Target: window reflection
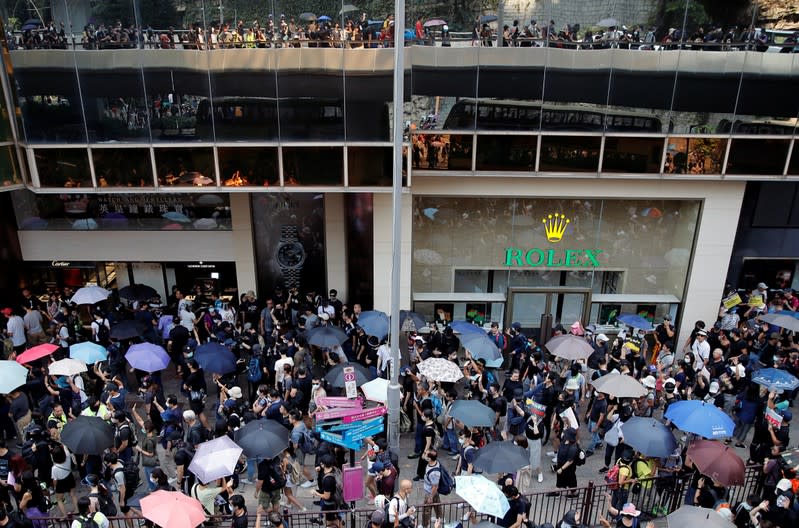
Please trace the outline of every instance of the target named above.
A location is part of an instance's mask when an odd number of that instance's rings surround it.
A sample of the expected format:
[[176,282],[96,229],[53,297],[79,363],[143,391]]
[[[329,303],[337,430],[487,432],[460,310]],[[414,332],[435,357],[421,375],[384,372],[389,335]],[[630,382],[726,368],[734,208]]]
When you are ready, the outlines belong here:
[[58,148],[54,149],[36,149],[34,154],[41,187],[63,187],[67,188],[92,187],[92,182],[86,149],[71,149]]
[[795,140],[793,147],[791,157],[788,168],[787,175],[799,175],[799,147]]
[[216,185],[213,152],[211,148],[155,148],[157,178],[160,186],[209,186]]
[[440,170],[471,170],[472,162],[472,150],[473,140],[471,135],[423,134],[417,134],[412,136],[413,149],[412,153],[413,159],[413,167],[417,169]]
[[18,170],[15,153],[15,147],[12,145],[5,145],[0,150],[0,186],[7,186],[22,183],[22,178]]
[[562,171],[593,172],[597,171],[601,138],[597,137],[553,136],[542,136],[541,157],[539,164],[539,171]]
[[153,141],[176,140],[213,140],[212,112],[209,98],[208,75],[198,67],[196,71],[180,70],[145,70],[145,81],[148,93],[148,103],[150,107],[150,124]]
[[132,149],[128,148],[118,149],[100,149],[96,148],[92,150],[92,155],[97,183],[97,187],[151,187],[153,183],[152,169],[149,150],[140,148]]
[[662,157],[663,139],[657,138],[632,138],[606,137],[605,142],[602,172],[643,173],[658,173]]
[[393,179],[392,171],[393,157],[392,149],[388,147],[348,147],[348,186],[391,186]]
[[732,139],[726,170],[726,174],[762,174],[781,175],[784,170],[790,140],[764,139]]
[[221,147],[218,151],[222,185],[227,187],[250,186],[270,186],[279,184],[278,157],[277,148],[251,148]]
[[477,153],[476,170],[502,170],[531,171],[535,170],[537,143],[537,136],[489,136],[477,135]]
[[332,185],[339,186],[343,185],[343,147],[283,147],[283,156],[284,184],[288,186],[293,185]]
[[[26,137],[28,141],[55,142],[86,142],[85,129],[80,107],[80,101],[77,94],[61,95],[45,95],[23,96],[24,92],[20,89],[20,104],[25,124]],[[74,81],[74,76],[68,80]]]
[[668,137],[667,148],[663,172],[669,174],[720,174],[727,143],[727,139],[676,137]]

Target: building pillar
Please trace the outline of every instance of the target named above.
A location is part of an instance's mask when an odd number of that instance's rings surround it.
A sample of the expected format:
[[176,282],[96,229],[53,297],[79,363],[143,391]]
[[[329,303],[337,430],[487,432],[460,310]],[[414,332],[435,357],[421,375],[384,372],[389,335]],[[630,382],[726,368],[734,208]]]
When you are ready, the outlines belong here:
[[[390,287],[393,250],[392,231],[392,194],[374,194],[374,308],[388,313],[390,309]],[[401,256],[400,309],[411,309],[411,272],[412,242],[411,238],[412,218],[412,195],[403,192],[402,199],[402,227]]]
[[233,259],[236,265],[236,271],[237,285],[239,293],[253,290],[257,293],[257,278],[253,240],[253,227],[250,202],[250,193],[230,193],[230,198],[232,233]]
[[[326,193],[324,202],[325,222],[326,276],[328,289],[336,289],[339,293],[338,297],[344,304],[349,302],[348,290],[347,233],[345,203],[345,197],[343,193]],[[328,292],[318,292],[324,296]]]

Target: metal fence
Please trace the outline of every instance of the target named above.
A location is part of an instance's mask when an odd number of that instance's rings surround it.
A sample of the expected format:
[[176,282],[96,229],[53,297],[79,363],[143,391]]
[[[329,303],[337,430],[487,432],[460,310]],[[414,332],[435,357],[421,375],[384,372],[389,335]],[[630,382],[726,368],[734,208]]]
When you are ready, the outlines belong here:
[[[579,510],[582,515],[582,522],[590,526],[597,525],[606,514],[608,493],[612,493],[612,486],[605,483],[595,484],[590,481],[587,486],[569,490],[543,491],[524,495],[530,504],[529,520],[537,525],[549,522],[556,524],[568,510]],[[661,477],[652,479],[641,479],[641,490],[637,493],[630,492],[628,501],[633,502],[641,512],[644,519],[661,517],[677,509],[683,504],[690,480],[670,480]],[[284,509],[283,514],[287,528],[319,528],[326,525],[325,514],[336,513],[342,519],[344,528],[368,528],[370,515],[375,508],[362,508],[335,512],[294,512]],[[423,517],[436,518],[434,511],[438,510],[445,523],[460,523],[465,528],[484,520],[495,521],[491,517],[480,514],[469,515],[471,510],[463,500],[416,506],[416,519],[420,524]],[[751,494],[759,494],[762,489],[762,465],[746,467],[744,485],[727,487],[729,494],[729,503],[733,505],[744,500]],[[109,528],[138,528],[145,520],[139,517],[116,517],[110,519]],[[71,518],[50,518],[47,524],[47,528],[70,528]],[[230,521],[228,517],[221,516],[208,519],[207,526],[227,526]],[[458,498],[454,492],[451,497]]]

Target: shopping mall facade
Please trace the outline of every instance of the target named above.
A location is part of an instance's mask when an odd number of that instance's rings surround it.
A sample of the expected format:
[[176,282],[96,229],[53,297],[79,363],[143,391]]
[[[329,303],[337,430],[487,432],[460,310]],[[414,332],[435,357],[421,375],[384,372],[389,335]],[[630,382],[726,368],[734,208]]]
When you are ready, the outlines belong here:
[[[526,328],[539,328],[542,314],[551,313],[555,322],[604,323],[617,312],[641,312],[657,320],[669,312],[685,334],[697,319],[714,319],[726,281],[741,287],[763,280],[771,286],[799,283],[795,203],[799,170],[795,128],[799,109],[799,54],[689,49],[571,49],[555,47],[484,48],[466,46],[411,46],[404,49],[406,144],[402,194],[401,305],[432,317],[522,322]],[[173,284],[201,287],[235,297],[251,288],[263,296],[279,285],[323,292],[336,287],[345,300],[388,311],[392,254],[392,151],[393,48],[183,49],[85,49],[79,44],[68,49],[8,50],[3,54],[2,201],[8,289],[97,282],[103,285],[149,284],[166,295]]]

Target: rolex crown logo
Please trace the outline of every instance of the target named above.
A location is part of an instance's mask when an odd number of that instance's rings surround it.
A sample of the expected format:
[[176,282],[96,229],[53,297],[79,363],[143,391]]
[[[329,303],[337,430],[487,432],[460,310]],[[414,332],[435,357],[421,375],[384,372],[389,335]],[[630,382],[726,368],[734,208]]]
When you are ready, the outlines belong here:
[[548,242],[558,242],[561,240],[570,221],[562,214],[554,213],[556,214],[549,214],[546,218],[542,219],[545,228],[545,232]]

